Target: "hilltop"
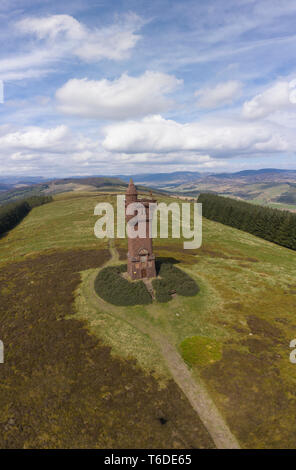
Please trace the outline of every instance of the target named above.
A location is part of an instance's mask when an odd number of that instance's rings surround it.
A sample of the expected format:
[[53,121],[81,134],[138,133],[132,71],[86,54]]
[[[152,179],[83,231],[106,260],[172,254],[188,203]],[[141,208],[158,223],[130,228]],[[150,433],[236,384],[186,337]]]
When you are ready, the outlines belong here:
[[[3,184],[1,190],[1,183],[0,186],[0,205],[1,205],[21,199],[36,196],[44,196],[55,195],[67,192],[73,192],[77,193],[82,192],[94,192],[99,191],[105,193],[115,193],[124,191],[127,187],[127,183],[121,179],[116,177],[96,176],[89,176],[87,177],[80,177],[58,178],[51,180],[40,182],[39,178],[36,178],[37,181],[33,183],[30,179],[20,179],[10,180],[10,184]],[[140,185],[138,185],[139,189],[145,192],[149,192],[151,188]],[[166,193],[166,191],[154,189],[154,192],[161,194]]]
[[[182,250],[182,239],[155,239],[154,250],[158,257],[169,259],[195,279],[201,289],[197,296],[186,298],[176,297],[167,304],[155,303],[147,306],[119,307],[93,303],[89,281],[110,257],[108,241],[96,239],[93,234],[94,207],[100,200],[114,202],[116,196],[98,191],[84,192],[80,191],[55,194],[53,202],[34,208],[20,224],[0,240],[1,258],[0,290],[1,296],[1,313],[0,336],[5,345],[5,363],[1,369],[1,397],[0,432],[1,447],[80,447],[131,448],[214,447],[213,441],[202,422],[172,378],[163,355],[150,335],[141,331],[144,324],[158,331],[189,367],[194,380],[203,382],[228,426],[242,447],[277,448],[293,448],[295,431],[293,416],[296,398],[294,365],[289,362],[289,342],[295,335],[296,253],[238,230],[207,220],[203,220],[203,244],[200,250]],[[114,250],[123,262],[126,255],[126,239],[115,240]]]

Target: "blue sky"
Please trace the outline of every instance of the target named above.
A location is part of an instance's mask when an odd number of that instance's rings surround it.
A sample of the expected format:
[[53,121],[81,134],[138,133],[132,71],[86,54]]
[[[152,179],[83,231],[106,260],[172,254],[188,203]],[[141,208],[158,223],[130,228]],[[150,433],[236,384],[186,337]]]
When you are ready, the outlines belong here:
[[48,1],[2,0],[0,6],[0,79],[3,83],[4,99],[0,106],[0,175],[12,174],[54,176],[176,171],[181,170],[216,172],[267,167],[296,169],[296,68],[295,45],[296,2],[281,0],[210,0],[206,1],[190,0],[126,0]]

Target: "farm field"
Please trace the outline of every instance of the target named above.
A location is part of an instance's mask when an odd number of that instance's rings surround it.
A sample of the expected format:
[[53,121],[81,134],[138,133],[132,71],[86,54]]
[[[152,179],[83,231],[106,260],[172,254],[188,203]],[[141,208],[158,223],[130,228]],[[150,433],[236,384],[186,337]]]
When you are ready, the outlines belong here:
[[233,435],[243,448],[292,448],[295,444],[296,366],[289,362],[289,343],[296,335],[296,253],[232,228],[204,219],[202,249],[184,251],[181,239],[155,239],[154,246],[155,256],[169,259],[195,279],[201,290],[195,297],[176,297],[166,304],[154,302],[149,306],[117,307],[108,305],[92,296],[92,281],[100,268],[108,262],[122,263],[126,252],[127,240],[115,240],[114,244],[94,238],[93,227],[97,217],[93,215],[94,207],[100,200],[115,202],[115,196],[80,191],[56,195],[53,202],[36,208],[14,229],[0,240],[1,263],[0,284],[1,306],[0,336],[5,346],[5,363],[1,369],[0,446],[4,448],[27,447],[169,448],[214,447],[213,439],[173,378],[164,356],[155,339],[155,331],[181,356],[197,384],[202,383]]

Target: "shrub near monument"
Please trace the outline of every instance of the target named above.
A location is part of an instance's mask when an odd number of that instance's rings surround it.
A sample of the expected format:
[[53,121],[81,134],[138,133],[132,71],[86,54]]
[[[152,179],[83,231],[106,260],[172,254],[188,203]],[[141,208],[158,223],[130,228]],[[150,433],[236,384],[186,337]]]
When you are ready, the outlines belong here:
[[115,305],[126,306],[148,304],[152,302],[152,298],[148,292],[143,281],[131,282],[124,278],[121,274],[127,271],[127,264],[116,266],[110,266],[105,268],[100,271],[95,281],[95,290],[98,295],[106,301]]
[[187,274],[170,263],[162,263],[160,266],[159,272],[158,274],[160,278],[154,279],[152,283],[155,293],[155,297],[157,301],[161,302],[165,302],[169,301],[174,293],[184,296],[194,296],[199,292],[199,288],[195,281]]
[[[100,271],[95,281],[95,290],[98,295],[106,301],[114,305],[121,306],[143,305],[152,303],[152,299],[143,281],[130,281],[121,275],[127,271],[127,265],[123,264],[118,266],[108,266]],[[172,294],[178,294],[184,296],[194,296],[199,292],[199,288],[195,281],[187,274],[169,263],[162,263],[158,274],[160,277],[153,280],[152,283],[155,295],[155,299],[159,302],[167,302],[172,299]]]

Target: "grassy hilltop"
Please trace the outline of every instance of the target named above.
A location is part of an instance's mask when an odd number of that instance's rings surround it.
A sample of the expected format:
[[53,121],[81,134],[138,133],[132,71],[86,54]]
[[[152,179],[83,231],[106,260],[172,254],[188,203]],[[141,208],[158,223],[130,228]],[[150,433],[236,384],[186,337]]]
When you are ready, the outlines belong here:
[[[108,241],[94,238],[93,229],[97,217],[93,215],[94,205],[103,200],[115,201],[115,197],[94,191],[87,193],[81,191],[56,195],[52,203],[34,208],[20,224],[0,240],[1,263],[0,280],[0,338],[5,344],[5,362],[0,368],[0,447],[214,447],[213,440],[173,379],[153,336],[156,331],[179,351],[197,381],[202,380],[223,417],[242,447],[294,447],[296,430],[294,415],[296,400],[296,366],[289,362],[290,340],[296,337],[296,253],[235,229],[204,219],[202,248],[198,250],[183,250],[182,241],[174,239],[158,239],[153,242],[156,256],[170,259],[197,281],[201,291],[194,297],[177,297],[165,304],[155,302],[149,306],[115,307],[93,298],[90,281],[101,266],[110,259]],[[123,260],[126,251],[126,240],[116,240],[110,251]]]

